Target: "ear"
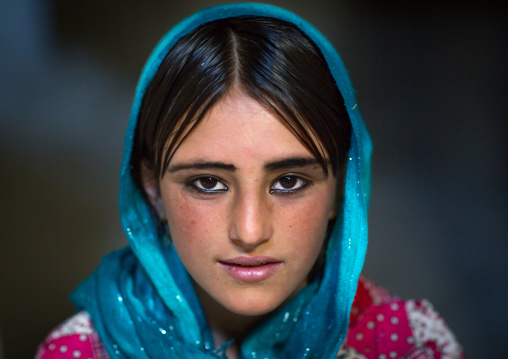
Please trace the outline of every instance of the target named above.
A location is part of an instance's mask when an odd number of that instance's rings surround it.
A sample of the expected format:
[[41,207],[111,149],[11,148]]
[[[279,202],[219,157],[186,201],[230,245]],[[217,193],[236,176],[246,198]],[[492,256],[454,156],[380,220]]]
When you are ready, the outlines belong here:
[[145,161],[141,160],[140,170],[141,172],[141,182],[147,198],[150,203],[155,210],[157,214],[160,219],[165,219],[166,215],[162,199],[160,193],[159,185],[159,181],[157,176],[153,171],[149,169]]

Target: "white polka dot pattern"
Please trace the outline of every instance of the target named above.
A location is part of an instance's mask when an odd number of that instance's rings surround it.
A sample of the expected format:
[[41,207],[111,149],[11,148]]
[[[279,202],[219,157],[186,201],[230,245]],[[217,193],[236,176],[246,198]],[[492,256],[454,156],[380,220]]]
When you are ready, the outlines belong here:
[[453,334],[447,327],[443,320],[433,308],[431,304],[425,300],[418,301],[412,300],[408,300],[405,305],[409,320],[409,324],[415,337],[410,339],[416,346],[430,348],[434,353],[438,353],[442,359],[455,359],[461,357],[462,349],[456,340]]

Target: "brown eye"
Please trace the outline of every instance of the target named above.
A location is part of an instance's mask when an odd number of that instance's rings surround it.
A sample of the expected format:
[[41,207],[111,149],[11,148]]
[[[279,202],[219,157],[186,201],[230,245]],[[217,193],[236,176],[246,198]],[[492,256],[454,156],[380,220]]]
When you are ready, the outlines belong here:
[[296,184],[297,182],[297,178],[294,176],[285,176],[279,180],[279,182],[284,189],[289,189],[293,188]]
[[223,182],[218,179],[214,177],[207,176],[196,178],[186,183],[194,189],[202,193],[208,193],[206,194],[214,193],[227,192],[228,190],[227,186]]
[[310,181],[302,178],[298,176],[291,175],[287,175],[279,178],[272,186],[269,193],[292,193],[300,190],[306,187],[310,182]]
[[197,180],[198,181],[202,188],[210,190],[214,188],[217,185],[218,181],[218,180],[212,177],[204,177]]

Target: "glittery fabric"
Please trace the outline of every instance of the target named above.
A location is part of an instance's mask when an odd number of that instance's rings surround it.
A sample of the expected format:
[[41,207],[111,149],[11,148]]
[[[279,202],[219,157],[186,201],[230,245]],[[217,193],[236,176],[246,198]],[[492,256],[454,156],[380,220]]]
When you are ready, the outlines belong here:
[[182,21],[163,37],[147,61],[138,84],[125,140],[120,185],[120,209],[123,228],[129,242],[129,248],[105,256],[96,272],[75,291],[72,298],[77,307],[88,312],[101,339],[110,356],[120,358],[197,358],[224,357],[223,353],[213,350],[214,344],[203,313],[187,273],[172,246],[159,238],[155,220],[131,176],[130,159],[136,123],[143,95],[163,59],[177,40],[201,24],[218,19],[246,15],[274,17],[293,23],[311,38],[321,50],[343,96],[353,129],[345,182],[343,212],[337,221],[328,245],[324,273],[320,282],[309,285],[255,330],[244,340],[240,349],[242,358],[334,358],[346,335],[350,309],[354,298],[358,278],[363,264],[367,243],[367,214],[370,186],[370,162],[371,142],[358,109],[350,81],[340,58],[330,43],[312,26],[294,14],[273,6],[257,4],[231,4],[203,10]]
[[[356,295],[351,311],[349,327],[346,339],[337,353],[337,359],[439,358],[444,359],[463,359],[462,349],[444,322],[427,301],[423,300],[402,300],[391,295],[365,278],[360,276]],[[38,349],[36,359],[71,359],[75,358],[94,359],[110,359],[86,312],[80,312],[52,331]],[[287,315],[286,320],[292,320]]]

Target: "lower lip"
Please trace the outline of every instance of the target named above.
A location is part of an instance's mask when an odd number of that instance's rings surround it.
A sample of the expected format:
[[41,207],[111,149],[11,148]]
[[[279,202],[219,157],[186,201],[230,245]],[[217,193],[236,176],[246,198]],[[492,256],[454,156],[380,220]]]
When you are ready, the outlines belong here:
[[226,271],[229,275],[238,280],[246,282],[259,282],[267,279],[271,277],[282,264],[281,262],[269,263],[261,266],[251,267],[242,266],[223,262],[218,262]]

